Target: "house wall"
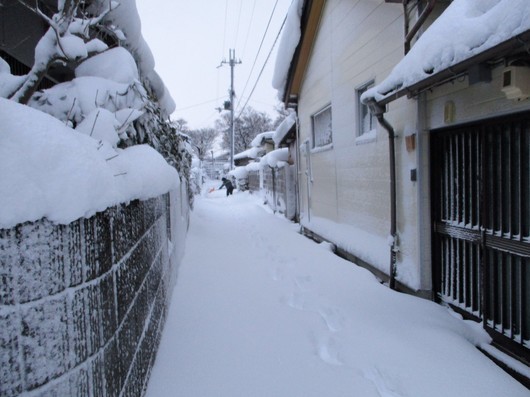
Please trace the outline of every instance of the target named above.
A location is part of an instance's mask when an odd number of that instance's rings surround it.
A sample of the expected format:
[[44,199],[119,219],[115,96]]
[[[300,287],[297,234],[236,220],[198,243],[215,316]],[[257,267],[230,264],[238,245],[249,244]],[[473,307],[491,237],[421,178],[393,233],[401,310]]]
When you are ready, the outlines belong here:
[[[430,91],[427,96],[427,104],[426,127],[430,129],[434,129],[479,120],[485,118],[491,118],[522,111],[530,109],[530,100],[526,99],[520,101],[507,99],[501,89],[501,81],[504,65],[499,65],[492,70],[492,78],[491,82],[483,82],[470,85],[468,76],[453,81],[449,84],[445,84]],[[447,122],[444,119],[444,109],[448,101],[452,101],[455,106],[455,117],[453,121]]]
[[[328,0],[325,5],[318,33],[300,92],[298,112],[300,121],[300,142],[311,138],[311,115],[331,102],[332,106],[333,148],[323,151],[313,150],[310,155],[312,181],[310,185],[311,197],[308,201],[307,179],[304,175],[307,165],[307,155],[301,158],[302,173],[300,186],[302,221],[307,223],[309,216],[353,227],[348,241],[334,241],[372,266],[388,273],[388,250],[387,238],[390,228],[390,206],[388,132],[378,125],[375,139],[365,140],[357,138],[357,108],[356,89],[371,80],[380,82],[403,56],[403,10],[401,4],[390,4],[380,0],[364,0],[353,2],[345,0]],[[398,200],[398,228],[400,252],[398,256],[398,279],[414,289],[424,288],[419,268],[417,246],[416,184],[410,181],[410,170],[416,168],[416,153],[406,150],[404,136],[414,134],[417,128],[417,106],[415,101],[403,99],[392,103],[385,116],[396,131],[397,186]],[[369,245],[358,243],[362,240],[356,238],[363,233],[363,241],[371,241]],[[322,230],[312,230],[326,237]]]
[[119,205],[86,219],[80,219],[67,225],[55,225],[45,219],[18,225],[11,229],[0,229],[0,363],[1,373],[0,396],[30,395],[35,396],[140,396],[144,394],[159,342],[183,250],[188,220],[187,188],[181,183],[181,190],[146,201],[134,201],[127,205]]

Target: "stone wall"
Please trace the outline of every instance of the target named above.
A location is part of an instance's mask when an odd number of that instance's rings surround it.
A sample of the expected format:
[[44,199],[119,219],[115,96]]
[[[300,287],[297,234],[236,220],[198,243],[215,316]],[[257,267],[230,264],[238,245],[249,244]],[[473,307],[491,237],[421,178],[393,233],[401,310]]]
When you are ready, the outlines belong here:
[[15,396],[28,393],[32,396],[140,396],[144,394],[162,331],[187,228],[189,207],[184,193],[177,191],[157,198],[116,206],[87,219],[80,219],[68,225],[55,225],[45,219],[35,222],[21,224],[11,229],[0,229],[0,397]]

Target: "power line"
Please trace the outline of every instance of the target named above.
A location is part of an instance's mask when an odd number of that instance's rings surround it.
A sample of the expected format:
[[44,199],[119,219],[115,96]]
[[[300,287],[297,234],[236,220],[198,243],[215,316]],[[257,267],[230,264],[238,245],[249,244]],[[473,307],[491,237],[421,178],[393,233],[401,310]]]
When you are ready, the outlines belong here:
[[252,25],[254,15],[256,4],[256,0],[254,0],[250,19],[248,26],[247,31],[245,38],[245,43],[243,48],[242,57],[244,59],[245,59],[246,49],[250,32],[250,29]]
[[[252,66],[250,71],[249,76],[241,93],[240,99],[241,98],[242,98],[245,91],[247,87],[251,77],[263,44],[271,22],[277,5],[278,4],[278,0],[276,0],[275,4],[272,11],[264,33],[262,39]],[[240,100],[238,101],[238,105],[239,107]],[[283,23],[282,26],[283,28]]]
[[260,79],[269,59],[276,44],[282,30],[286,22],[287,18],[287,16],[286,15],[279,30],[277,34],[273,44],[266,59],[254,85],[251,92],[248,97],[246,102],[245,103],[236,119],[237,120],[239,119],[244,110],[253,94],[254,91]]
[[221,55],[223,56],[225,52],[226,39],[227,23],[228,4],[228,0],[225,0],[225,6],[224,25],[224,29],[223,38],[222,51]]
[[213,102],[217,101],[222,97],[218,97],[214,99],[213,99],[203,102],[192,105],[187,106],[187,107],[175,109],[175,111],[180,111],[189,109],[203,105]]
[[239,33],[240,24],[242,8],[243,8],[242,4],[242,0],[240,0],[239,7],[239,12],[237,22],[237,26],[236,31],[234,48],[238,47],[237,46],[238,39]]

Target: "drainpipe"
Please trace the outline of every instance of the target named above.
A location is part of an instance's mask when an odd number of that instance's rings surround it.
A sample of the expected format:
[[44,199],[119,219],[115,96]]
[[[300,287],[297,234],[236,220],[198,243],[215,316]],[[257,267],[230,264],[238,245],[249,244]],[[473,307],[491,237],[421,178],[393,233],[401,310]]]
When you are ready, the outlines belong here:
[[385,106],[379,104],[374,99],[370,99],[367,104],[371,112],[377,119],[380,125],[388,132],[389,144],[390,179],[390,232],[391,240],[389,277],[390,275],[389,287],[395,290],[396,263],[396,255],[398,250],[397,241],[397,229],[396,200],[396,173],[395,150],[395,145],[394,141],[395,137],[395,133],[393,128],[388,121],[384,118]]
[[276,183],[275,172],[275,168],[269,165],[270,170],[271,168],[272,182],[273,198],[274,206],[273,211],[275,214],[277,210],[276,187]]
[[296,132],[295,141],[294,149],[295,147],[296,165],[296,182],[295,186],[296,186],[295,190],[296,200],[296,213],[295,217],[297,222],[300,223],[300,216],[301,206],[300,191],[299,187],[301,171],[300,160],[300,156],[301,156],[299,144],[300,139],[299,122],[298,116],[297,109],[295,109],[296,113],[295,120],[296,127],[295,134]]

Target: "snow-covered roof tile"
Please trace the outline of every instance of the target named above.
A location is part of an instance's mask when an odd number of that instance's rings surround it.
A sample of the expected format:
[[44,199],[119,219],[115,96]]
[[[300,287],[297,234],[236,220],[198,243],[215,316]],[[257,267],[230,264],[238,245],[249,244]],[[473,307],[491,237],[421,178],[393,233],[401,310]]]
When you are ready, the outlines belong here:
[[418,40],[407,55],[396,65],[388,77],[380,83],[363,94],[362,98],[365,102],[371,98],[381,101],[400,91],[464,61],[520,34],[530,30],[530,0],[454,0],[445,11],[423,34]]

